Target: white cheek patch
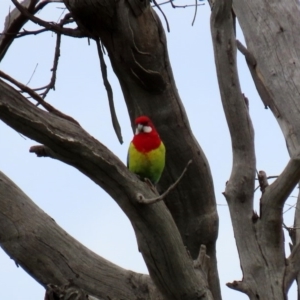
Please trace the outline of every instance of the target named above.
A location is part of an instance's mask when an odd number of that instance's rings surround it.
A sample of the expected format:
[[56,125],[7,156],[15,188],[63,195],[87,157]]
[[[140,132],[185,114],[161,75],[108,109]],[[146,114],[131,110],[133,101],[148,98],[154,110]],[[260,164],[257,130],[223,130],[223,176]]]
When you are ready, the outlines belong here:
[[149,126],[145,126],[144,125],[143,130],[145,133],[150,133],[152,130],[153,129]]
[[137,128],[136,127],[135,133],[136,135],[140,133],[139,129]]

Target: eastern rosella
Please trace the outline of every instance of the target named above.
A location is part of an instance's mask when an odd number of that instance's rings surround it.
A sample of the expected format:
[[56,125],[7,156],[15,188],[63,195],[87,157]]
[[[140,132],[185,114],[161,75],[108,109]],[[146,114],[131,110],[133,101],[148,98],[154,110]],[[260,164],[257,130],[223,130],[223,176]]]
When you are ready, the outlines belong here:
[[148,178],[154,185],[158,182],[162,174],[165,164],[165,147],[158,134],[155,128],[150,119],[146,116],[140,116],[135,120],[136,130],[133,139],[130,144],[128,153],[127,164],[130,171],[136,174],[143,179]]

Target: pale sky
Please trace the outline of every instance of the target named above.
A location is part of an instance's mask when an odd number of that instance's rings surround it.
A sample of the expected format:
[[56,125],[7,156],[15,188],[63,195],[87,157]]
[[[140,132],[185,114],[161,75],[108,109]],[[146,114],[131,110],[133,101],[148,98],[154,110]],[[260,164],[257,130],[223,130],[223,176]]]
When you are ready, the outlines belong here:
[[[0,156],[0,170],[8,176],[38,205],[72,236],[98,254],[124,268],[139,272],[147,273],[147,269],[137,248],[136,240],[130,223],[125,215],[117,205],[103,190],[74,168],[49,158],[38,158],[29,152],[29,148],[37,143],[19,134],[0,121],[0,135],[1,139]],[[193,132],[208,158],[213,176],[220,220],[219,237],[217,245],[218,263],[223,299],[248,299],[244,295],[226,287],[225,283],[243,279],[240,267],[227,206],[222,193],[231,171],[231,143],[221,103],[215,69],[209,23],[210,12],[209,5],[199,6],[195,25],[191,26],[194,14],[194,8],[172,9],[169,4],[162,7],[167,16],[171,30],[167,35],[169,54],[178,90],[188,115]],[[132,137],[132,132],[123,97],[117,80],[110,67],[109,59],[105,57],[108,67],[108,78],[113,87],[116,110],[122,130],[124,144],[120,145],[112,128],[106,92],[102,82],[96,46],[93,42],[89,47],[87,40],[63,37],[55,92],[51,91],[46,100],[58,109],[79,121],[82,127],[117,155],[125,164],[128,145]],[[266,171],[267,175],[279,175],[288,161],[288,156],[284,139],[270,110],[266,110],[257,94],[243,57],[239,55],[239,72],[242,90],[249,99],[251,115],[255,130],[257,169]],[[36,67],[29,87],[39,87],[48,83],[50,79],[56,35],[48,32],[37,36],[29,36],[15,40],[1,64],[1,69],[26,85]],[[0,248],[0,299],[29,300],[41,300],[44,296],[44,289],[20,268]],[[56,21],[60,18],[63,5],[56,3],[47,6],[38,16],[45,19]],[[0,0],[0,24],[2,32],[5,17],[13,4],[8,0]],[[285,213],[287,225],[292,227],[294,208]],[[35,28],[31,22],[24,26],[28,30]],[[258,210],[259,191],[257,191],[255,209]],[[286,202],[292,205],[296,202],[295,198],[291,198]],[[238,29],[238,38],[243,42],[242,33]],[[297,297],[293,288],[290,299]],[[176,1],[179,5],[188,1]],[[289,238],[285,239],[288,247]]]

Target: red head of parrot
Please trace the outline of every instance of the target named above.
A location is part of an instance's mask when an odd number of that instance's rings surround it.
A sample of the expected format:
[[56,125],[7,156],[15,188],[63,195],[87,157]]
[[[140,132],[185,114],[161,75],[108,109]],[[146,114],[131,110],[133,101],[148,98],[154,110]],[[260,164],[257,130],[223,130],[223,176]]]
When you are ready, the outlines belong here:
[[134,137],[130,144],[128,154],[128,161],[127,161],[129,170],[138,175],[143,179],[148,178],[155,185],[159,180],[163,171],[165,164],[165,149],[164,145],[159,136],[152,122],[149,117],[145,116],[139,116],[135,121],[136,128]]

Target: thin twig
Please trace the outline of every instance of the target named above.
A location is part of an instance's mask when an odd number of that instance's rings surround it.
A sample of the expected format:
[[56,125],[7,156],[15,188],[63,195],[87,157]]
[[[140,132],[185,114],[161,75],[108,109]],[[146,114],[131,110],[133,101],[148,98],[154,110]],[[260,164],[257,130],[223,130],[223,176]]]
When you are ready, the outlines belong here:
[[[170,3],[173,9],[174,8],[181,8],[194,7],[195,5],[196,4],[180,5],[174,5],[173,1],[171,0],[167,1],[164,2],[160,3],[159,2],[159,6]],[[197,4],[197,6],[202,6],[206,4],[204,3],[200,3],[202,4]],[[156,5],[152,5],[154,6],[150,6],[152,7],[156,7]]]
[[192,160],[189,160],[189,161],[181,174],[177,180],[161,195],[157,197],[153,198],[147,199],[141,194],[138,194],[137,197],[137,201],[142,204],[152,204],[162,200],[176,187],[186,172],[189,166],[192,162]]
[[56,22],[58,22],[60,20],[64,13],[66,9],[67,8],[63,8],[62,12],[61,13]]
[[44,20],[38,18],[33,15],[16,0],[11,0],[19,11],[30,20],[34,23],[46,28],[57,33],[60,33],[69,36],[80,38],[87,37],[86,33],[85,35],[80,29],[63,28],[59,25],[54,23],[44,21]]
[[[267,179],[274,179],[280,177],[278,175],[274,176],[276,175],[272,176],[268,176]],[[257,178],[255,178],[255,180],[260,180]]]
[[42,98],[46,99],[45,98],[46,96],[50,90],[51,89],[55,90],[56,75],[58,66],[58,62],[60,55],[61,36],[60,32],[59,34],[58,32],[57,35],[55,51],[53,63],[53,66],[51,70],[52,71],[52,75],[50,81],[50,82],[46,87],[45,91],[41,94]]
[[[58,65],[58,61],[60,56],[61,34],[61,33],[57,33],[57,35],[55,51],[53,63],[53,66],[51,70],[52,71],[52,75],[49,84],[39,88],[33,89],[35,91],[43,90],[45,91],[40,94],[41,97],[45,99],[48,93],[51,89],[55,90],[56,77]],[[64,17],[59,23],[60,26],[63,26],[65,24],[73,22],[72,17],[70,13],[69,13],[64,16]]]
[[196,18],[197,12],[197,6],[198,8],[197,4],[197,0],[195,0],[196,5],[195,6],[195,10],[194,17],[192,22],[192,26],[193,26]]
[[38,66],[38,62],[35,67],[31,76],[26,84],[26,87],[28,85],[33,77],[33,75],[34,75],[36,70]]
[[[274,179],[279,177],[277,176],[270,176],[266,177],[266,179]],[[254,189],[254,192],[260,188],[262,186],[260,185],[258,186]],[[255,178],[255,180],[259,180],[261,179],[257,178]],[[257,173],[257,174],[259,178],[258,172]]]
[[23,32],[13,33],[0,33],[0,37],[1,35],[3,36],[8,35],[6,36],[12,35],[16,37],[14,38],[20,38],[24,36],[31,35],[36,35],[50,30],[45,28],[44,28],[42,29],[33,31],[29,31],[25,29],[23,29]]
[[111,116],[113,127],[117,136],[118,139],[121,144],[123,143],[122,133],[121,132],[121,128],[118,121],[114,105],[113,94],[113,92],[110,84],[107,77],[107,68],[104,59],[102,50],[99,39],[94,40],[96,41],[97,49],[100,62],[100,64],[102,75],[104,85],[106,89],[108,98]]
[[69,121],[80,126],[80,125],[76,120],[69,116],[61,112],[48,103],[34,91],[25,85],[19,82],[0,70],[0,77],[1,77],[7,80],[15,85],[22,90],[27,93],[40,104],[50,113],[51,113],[61,118]]
[[160,7],[157,3],[156,0],[153,0],[153,2],[158,9],[162,14],[166,22],[167,30],[169,33],[170,31],[170,29],[168,21],[164,13]]
[[283,214],[284,214],[291,210],[291,209],[296,207],[296,202],[295,204],[290,206],[289,208],[284,211],[283,210]]
[[[37,88],[30,88],[34,91],[38,91],[46,89],[48,87],[48,83],[47,85]],[[23,91],[19,91],[22,93],[23,93]]]
[[75,22],[73,18],[71,13],[66,13],[64,17],[60,20],[59,25],[62,26],[68,24],[73,23]]
[[254,190],[255,193],[260,187],[261,186],[257,186]]
[[34,14],[38,12],[40,10],[44,8],[47,4],[52,3],[63,3],[63,1],[61,0],[45,0],[47,1],[42,1],[37,4],[34,10]]

